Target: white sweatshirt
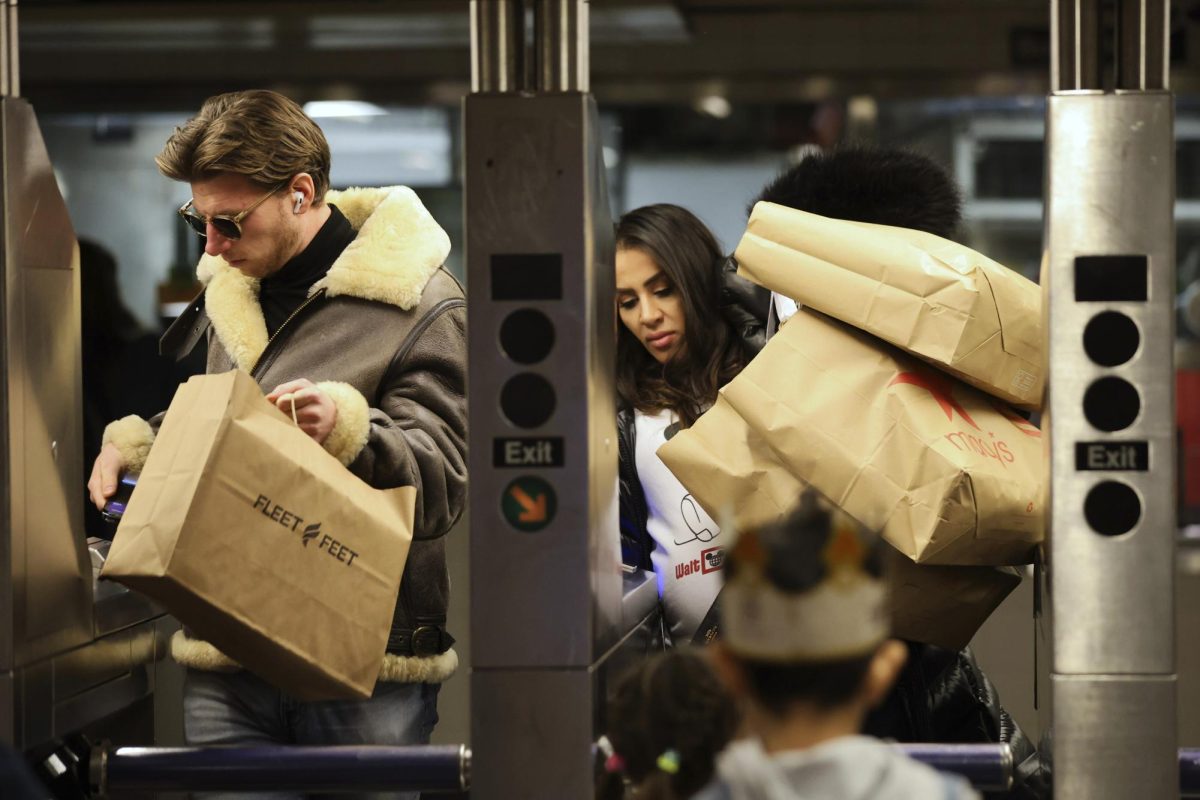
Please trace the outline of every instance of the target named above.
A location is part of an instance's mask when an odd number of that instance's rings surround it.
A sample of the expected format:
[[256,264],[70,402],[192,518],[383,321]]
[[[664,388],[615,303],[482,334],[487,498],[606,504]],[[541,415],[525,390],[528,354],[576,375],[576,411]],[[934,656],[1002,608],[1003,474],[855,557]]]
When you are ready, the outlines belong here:
[[877,739],[863,736],[846,736],[807,749],[768,754],[757,739],[742,740],[730,745],[717,759],[717,778],[696,796],[696,800],[809,800],[817,798],[835,798],[842,800],[978,800],[979,796],[961,777],[944,774],[909,758],[902,752]]

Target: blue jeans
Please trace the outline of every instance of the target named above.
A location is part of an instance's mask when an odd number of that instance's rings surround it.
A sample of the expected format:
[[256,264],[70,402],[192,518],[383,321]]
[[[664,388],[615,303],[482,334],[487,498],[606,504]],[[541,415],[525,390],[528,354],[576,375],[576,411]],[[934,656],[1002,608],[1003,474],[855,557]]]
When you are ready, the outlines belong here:
[[[185,735],[190,746],[237,745],[404,745],[427,744],[438,719],[436,704],[439,684],[378,683],[371,698],[364,700],[300,702],[250,672],[222,673],[187,669],[184,690]],[[239,797],[288,800],[300,795],[286,794],[245,793],[237,794],[204,795],[210,800]],[[416,800],[417,794],[397,793],[369,796],[393,800]]]

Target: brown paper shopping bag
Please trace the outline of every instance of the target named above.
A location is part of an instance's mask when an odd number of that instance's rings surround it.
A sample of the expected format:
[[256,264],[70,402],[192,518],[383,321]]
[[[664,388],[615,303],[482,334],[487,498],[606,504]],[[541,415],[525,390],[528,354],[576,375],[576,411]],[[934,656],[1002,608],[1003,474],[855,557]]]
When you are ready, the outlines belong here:
[[[781,521],[794,507],[806,485],[782,465],[760,436],[722,399],[704,415],[705,430],[700,436],[683,430],[658,452],[677,474],[687,474],[686,486],[709,512],[720,510],[719,519],[735,519],[735,528],[759,526]],[[1010,567],[918,565],[894,550],[896,557],[889,566],[890,598],[894,635],[906,639],[960,650],[1020,580]],[[722,432],[719,441],[710,439],[705,432]]]
[[893,634],[899,638],[926,643],[953,650],[965,648],[980,627],[1000,604],[1021,582],[1020,573],[1013,567],[917,565],[894,550],[894,556],[888,563],[889,600],[893,614]]
[[740,275],[871,334],[939,366],[981,390],[1023,407],[1036,408],[1042,404],[1045,372],[1042,337],[1041,292],[1037,284],[969,248],[928,233],[909,229],[832,219],[765,202],[757,203],[736,253]]
[[399,585],[412,536],[415,488],[376,490],[357,478],[270,403],[246,372],[192,377],[174,397],[120,524],[102,574],[160,601],[182,623],[247,668],[301,699],[364,698],[371,695],[383,658]]
[[[761,516],[771,517],[789,502],[779,470],[813,487],[867,526],[879,530],[892,545],[917,563],[980,565],[1027,564],[1044,531],[1041,499],[1044,471],[1040,431],[994,400],[873,338],[813,312],[803,310],[790,319],[739,376],[721,390],[715,407],[659,449],[658,455],[710,514],[733,513],[738,524],[755,524]],[[749,439],[755,452],[734,458],[734,439]]]

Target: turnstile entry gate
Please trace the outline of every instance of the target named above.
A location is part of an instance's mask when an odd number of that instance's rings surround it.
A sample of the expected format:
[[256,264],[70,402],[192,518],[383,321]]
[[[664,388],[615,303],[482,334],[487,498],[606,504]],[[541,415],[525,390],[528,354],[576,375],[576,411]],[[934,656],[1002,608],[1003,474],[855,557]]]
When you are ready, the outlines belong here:
[[[612,223],[609,215],[596,107],[587,90],[587,3],[583,0],[471,0],[473,91],[464,104],[465,200],[469,346],[471,628],[472,796],[479,799],[590,797],[600,666],[621,630],[622,577],[618,541],[614,380],[615,324]],[[533,18],[535,47],[526,46],[526,20]]]
[[[1095,0],[1056,0],[1052,5],[1052,90],[1047,107],[1046,253],[1043,282],[1048,335],[1051,502],[1048,587],[1053,633],[1052,687],[1053,779],[1056,800],[1180,796],[1176,752],[1176,668],[1174,642],[1175,459],[1173,383],[1174,223],[1173,97],[1168,90],[1167,0],[1118,0],[1110,6]],[[1110,73],[1101,62],[1102,14],[1110,15],[1115,31],[1115,66]]]
[[[94,577],[108,543],[86,541],[83,518],[83,436],[79,257],[75,235],[31,106],[19,96],[16,0],[0,0],[0,371],[0,744],[28,751],[122,711],[150,708],[157,660],[171,631],[161,609],[117,585],[97,584]],[[138,719],[153,725],[152,709]]]

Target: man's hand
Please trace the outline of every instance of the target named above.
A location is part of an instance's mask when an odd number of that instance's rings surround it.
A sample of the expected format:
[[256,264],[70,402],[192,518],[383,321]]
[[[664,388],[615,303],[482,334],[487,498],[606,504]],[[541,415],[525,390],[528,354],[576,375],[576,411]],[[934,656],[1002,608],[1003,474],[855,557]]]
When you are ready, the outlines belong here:
[[323,444],[333,429],[337,418],[337,408],[333,400],[310,380],[298,379],[281,384],[269,393],[266,399],[290,417],[293,413],[294,402],[295,418],[300,428],[319,444]]
[[87,486],[91,500],[98,510],[102,510],[111,496],[115,493],[120,475],[125,466],[120,452],[116,446],[110,442],[104,445],[96,459]]

